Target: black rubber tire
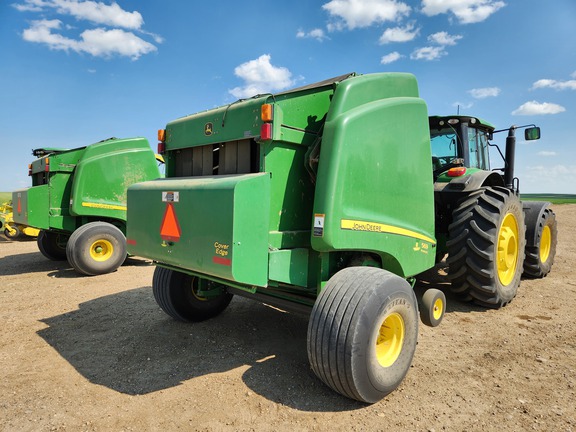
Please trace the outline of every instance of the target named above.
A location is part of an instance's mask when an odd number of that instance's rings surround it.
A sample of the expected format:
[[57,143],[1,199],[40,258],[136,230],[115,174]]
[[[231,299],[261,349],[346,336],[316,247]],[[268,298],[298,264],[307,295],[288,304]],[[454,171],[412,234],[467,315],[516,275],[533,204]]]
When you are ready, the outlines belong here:
[[16,238],[20,237],[21,233],[20,229],[16,226],[11,226],[13,232],[12,232],[7,228],[4,229],[4,235],[9,239],[18,239]]
[[[369,267],[349,267],[337,273],[329,280],[317,299],[313,308],[308,327],[307,340],[308,357],[313,370],[320,380],[337,392],[352,399],[367,403],[375,403],[397,388],[405,377],[411,365],[416,347],[418,334],[418,314],[416,297],[410,285],[403,279],[382,269]],[[396,351],[387,358],[381,353],[380,358],[377,352],[377,342],[379,334],[384,328],[385,319],[403,323],[389,328],[404,328],[396,339],[390,337],[386,341],[399,341],[396,345]],[[385,360],[387,364],[383,365],[379,359]]]
[[120,229],[110,223],[97,221],[88,223],[75,230],[70,237],[66,249],[66,255],[70,264],[78,272],[85,275],[96,275],[109,273],[115,271],[123,263],[127,256],[125,236]]
[[[198,322],[206,320],[216,316],[226,309],[233,297],[233,295],[225,291],[224,287],[213,282],[208,281],[177,271],[161,267],[156,267],[153,277],[153,292],[155,300],[164,312],[176,320],[186,322]],[[221,293],[212,297],[200,297],[195,293],[200,282],[212,285],[214,289],[218,289]]]
[[[525,231],[524,216],[520,200],[513,192],[503,187],[487,187],[474,192],[461,202],[453,213],[453,222],[449,225],[448,256],[447,262],[449,267],[448,276],[451,281],[451,291],[462,300],[467,301],[471,300],[484,307],[497,308],[507,305],[515,296],[520,283],[525,251]],[[511,258],[498,260],[500,244],[501,250],[515,247],[515,255],[509,254]],[[517,232],[512,236],[507,236],[509,223],[515,224]]]
[[551,270],[555,257],[557,241],[557,224],[554,212],[544,204],[538,213],[530,218],[528,213],[526,219],[527,231],[532,235],[527,235],[526,250],[526,255],[524,263],[524,275],[533,278],[541,278],[546,276]]
[[437,327],[443,319],[446,308],[446,299],[445,295],[441,290],[435,289],[427,289],[422,297],[420,307],[420,316],[423,323],[424,324],[431,327]]
[[48,231],[41,230],[37,238],[37,244],[40,251],[46,258],[55,261],[64,261],[67,259],[66,254],[66,247],[68,239],[68,236],[64,234]]

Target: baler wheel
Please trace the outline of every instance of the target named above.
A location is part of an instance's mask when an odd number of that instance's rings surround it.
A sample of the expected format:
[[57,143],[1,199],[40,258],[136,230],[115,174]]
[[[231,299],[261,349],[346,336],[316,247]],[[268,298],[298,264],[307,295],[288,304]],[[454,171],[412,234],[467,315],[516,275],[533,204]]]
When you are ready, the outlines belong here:
[[164,312],[176,320],[186,322],[200,322],[216,316],[226,309],[234,295],[227,292],[222,285],[170,269],[160,267],[156,267],[153,277],[153,292],[155,300]]
[[88,223],[75,230],[70,237],[66,249],[66,254],[69,262],[79,273],[87,275],[98,275],[113,272],[123,263],[126,258],[126,241],[123,233],[115,226],[109,223],[97,221]]
[[447,261],[449,268],[448,276],[451,281],[451,290],[463,300],[471,300],[484,307],[498,308],[506,305],[514,298],[518,289],[523,268],[525,245],[525,226],[522,205],[518,197],[511,191],[503,187],[487,187],[472,193],[460,203],[453,213],[453,221],[449,227],[449,238],[447,245],[449,255]]
[[534,233],[533,238],[527,236],[526,252],[526,256],[524,264],[524,275],[533,278],[541,278],[547,275],[551,270],[555,258],[557,239],[557,224],[554,212],[550,208],[545,207],[536,220],[527,220],[527,230]]
[[418,334],[418,314],[416,297],[410,285],[402,278],[379,268],[365,267],[348,267],[335,274],[327,283],[314,305],[308,327],[307,345],[309,361],[314,372],[324,383],[340,394],[362,402],[373,403],[380,400],[399,386],[410,368],[416,347]]
[[65,235],[54,232],[41,230],[37,238],[37,244],[40,251],[46,258],[55,261],[66,261],[66,252],[67,236]]
[[435,289],[427,289],[422,297],[420,312],[420,316],[423,323],[428,326],[435,327],[439,325],[443,319],[446,308],[446,299],[445,295],[441,290]]

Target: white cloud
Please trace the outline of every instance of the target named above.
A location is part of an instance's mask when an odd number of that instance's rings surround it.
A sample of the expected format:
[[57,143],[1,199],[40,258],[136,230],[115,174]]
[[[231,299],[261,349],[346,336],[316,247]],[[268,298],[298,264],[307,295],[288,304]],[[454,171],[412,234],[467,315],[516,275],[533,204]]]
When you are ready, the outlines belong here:
[[345,28],[351,29],[366,27],[388,21],[394,22],[409,14],[412,9],[407,4],[396,0],[332,0],[321,6],[336,20],[328,26],[329,30],[341,30]]
[[439,45],[450,46],[456,45],[456,42],[463,37],[459,35],[451,35],[444,31],[441,32],[438,32],[428,36],[428,41]]
[[478,88],[469,90],[468,93],[474,98],[478,99],[482,99],[490,97],[497,97],[500,93],[501,92],[500,88],[496,87],[487,87],[485,88]]
[[422,0],[422,12],[428,16],[433,16],[444,13],[450,13],[454,14],[460,23],[465,24],[477,23],[485,20],[507,4],[503,1],[489,0]]
[[540,156],[548,157],[551,156],[556,156],[557,154],[556,152],[552,151],[541,151],[537,153]]
[[525,103],[518,108],[512,112],[512,115],[540,115],[557,114],[565,111],[565,108],[559,105],[552,103],[548,103],[546,102],[542,103],[535,101],[530,101]]
[[304,30],[299,29],[296,35],[297,38],[310,38],[318,40],[320,42],[324,41],[327,38],[324,31],[321,29],[317,28],[308,32],[302,31]]
[[65,24],[59,19],[43,19],[32,21],[30,27],[24,30],[22,34],[23,39],[30,42],[45,44],[52,50],[72,51],[79,53],[87,53],[97,57],[110,57],[114,55],[124,56],[136,60],[141,56],[157,50],[156,46],[146,41],[131,31],[135,31],[142,35],[150,36],[158,45],[164,41],[161,36],[148,32],[142,29],[144,22],[142,15],[136,11],[130,12],[123,9],[115,1],[109,4],[90,0],[24,0],[14,6],[18,11],[39,12],[52,12],[65,17],[70,17],[99,25],[99,27],[83,30],[76,39],[65,36],[61,33],[62,28],[69,30],[73,28],[70,24]]
[[552,88],[558,90],[565,90],[567,89],[572,90],[576,90],[576,80],[560,81],[549,79],[540,79],[534,83],[531,89],[546,88]]
[[23,31],[23,39],[30,42],[46,44],[53,50],[72,51],[80,53],[88,53],[96,57],[109,57],[113,55],[119,55],[129,57],[134,60],[138,59],[141,55],[158,50],[155,46],[143,40],[132,33],[119,29],[108,30],[100,28],[86,30],[80,34],[80,40],[71,39],[54,32],[61,29],[62,23],[60,20],[38,20],[32,22],[31,27]]
[[458,109],[468,109],[472,108],[474,104],[472,103],[468,103],[456,102],[452,104],[452,106]]
[[265,54],[254,60],[249,61],[236,67],[234,71],[235,75],[245,81],[244,86],[234,88],[228,92],[238,98],[246,98],[254,96],[258,94],[265,94],[283,90],[293,85],[292,73],[287,68],[274,66],[270,63],[271,55]]
[[430,47],[425,47],[419,48],[415,50],[411,53],[410,58],[414,60],[424,60],[429,61],[436,60],[447,54],[444,47],[442,46],[433,47],[429,46]]
[[394,62],[404,57],[404,56],[397,52],[393,52],[386,55],[381,58],[381,64],[389,64]]
[[403,27],[387,28],[379,39],[379,44],[385,44],[393,42],[407,42],[413,40],[418,34],[420,30],[419,28],[413,28],[415,27],[414,23],[410,23]]
[[140,29],[144,23],[142,15],[138,11],[131,12],[125,11],[116,3],[107,4],[89,0],[85,1],[73,0],[24,0],[24,4],[16,4],[15,7],[21,11],[43,11],[47,9],[54,9],[59,14],[71,16],[79,20],[86,20],[96,24],[133,29]]
[[576,78],[576,71],[572,73],[571,76],[572,78]]

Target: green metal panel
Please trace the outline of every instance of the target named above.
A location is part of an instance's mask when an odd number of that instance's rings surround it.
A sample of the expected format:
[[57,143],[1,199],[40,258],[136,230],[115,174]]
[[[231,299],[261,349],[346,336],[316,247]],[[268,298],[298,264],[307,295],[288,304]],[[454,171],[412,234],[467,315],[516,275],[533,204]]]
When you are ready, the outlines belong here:
[[44,185],[26,189],[17,190],[12,193],[13,213],[13,218],[16,223],[30,226],[41,229],[46,229],[50,228],[49,223],[49,214],[47,210],[49,207],[49,198],[48,185]]
[[418,96],[415,78],[404,74],[385,74],[351,79],[342,83],[335,93],[333,106],[325,126],[314,203],[314,228],[311,247],[322,252],[341,250],[368,250],[381,254],[383,266],[403,276],[411,276],[433,266],[435,253],[433,188],[430,144],[426,105]]
[[270,251],[269,256],[269,279],[275,281],[304,287],[308,286],[308,271],[309,249],[303,248],[297,248],[295,249],[290,249]]
[[86,147],[83,155],[76,165],[70,199],[70,214],[74,216],[88,216],[126,220],[126,193],[128,186],[135,183],[161,177],[158,168],[153,152],[145,138],[131,138],[129,139],[113,139],[94,144]]
[[[199,272],[247,285],[267,286],[268,277],[268,238],[270,191],[270,175],[265,173],[176,179],[165,179],[137,184],[128,189],[128,220],[127,240],[129,253],[149,258],[185,269]],[[169,212],[175,216],[172,221]]]

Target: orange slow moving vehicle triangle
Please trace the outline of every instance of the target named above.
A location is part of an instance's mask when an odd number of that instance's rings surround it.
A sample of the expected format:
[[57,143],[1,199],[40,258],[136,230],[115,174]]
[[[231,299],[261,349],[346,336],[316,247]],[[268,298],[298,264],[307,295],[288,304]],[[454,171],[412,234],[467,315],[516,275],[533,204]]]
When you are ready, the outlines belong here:
[[160,230],[160,235],[163,240],[177,242],[175,241],[179,241],[181,235],[181,231],[176,215],[173,203],[169,202],[166,207]]

